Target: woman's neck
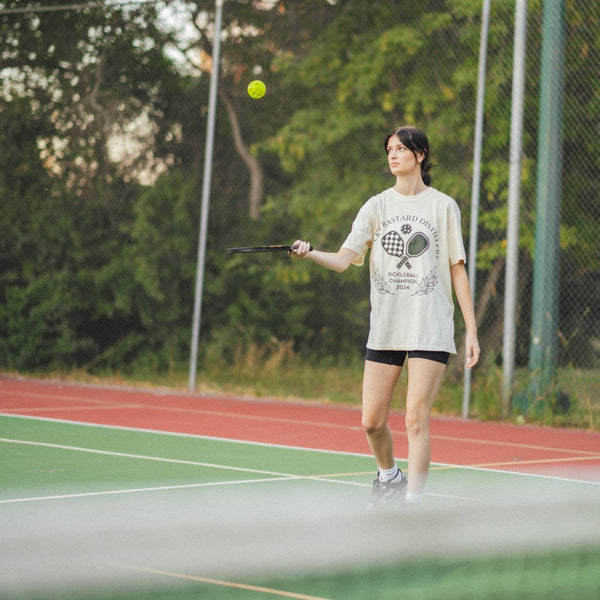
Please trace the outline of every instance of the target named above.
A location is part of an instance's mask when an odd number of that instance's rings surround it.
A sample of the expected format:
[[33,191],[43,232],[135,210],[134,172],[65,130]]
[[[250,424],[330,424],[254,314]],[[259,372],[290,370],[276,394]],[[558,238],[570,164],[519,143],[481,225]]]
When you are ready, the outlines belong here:
[[416,195],[426,190],[428,186],[423,181],[419,173],[418,178],[397,177],[394,189],[400,194],[407,196],[411,196]]

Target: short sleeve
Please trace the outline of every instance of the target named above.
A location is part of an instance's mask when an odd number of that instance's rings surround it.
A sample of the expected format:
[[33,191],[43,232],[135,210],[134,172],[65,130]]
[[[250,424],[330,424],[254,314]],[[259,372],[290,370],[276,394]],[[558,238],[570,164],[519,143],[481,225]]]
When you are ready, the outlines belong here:
[[342,245],[342,248],[347,248],[358,254],[352,263],[357,266],[362,266],[368,249],[371,247],[373,239],[374,233],[373,219],[371,213],[372,202],[368,201],[360,209],[352,225],[351,231]]
[[466,262],[466,254],[461,227],[461,217],[460,210],[456,202],[452,201],[448,206],[449,215],[448,216],[448,254],[450,266],[452,266],[461,262]]

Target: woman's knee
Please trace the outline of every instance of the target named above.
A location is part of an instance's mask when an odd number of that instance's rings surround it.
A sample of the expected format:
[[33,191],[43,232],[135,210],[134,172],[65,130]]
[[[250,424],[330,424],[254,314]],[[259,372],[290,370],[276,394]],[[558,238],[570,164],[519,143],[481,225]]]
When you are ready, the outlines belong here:
[[384,431],[387,425],[387,420],[375,415],[363,415],[362,420],[362,427],[366,434],[371,436],[376,435]]
[[406,431],[409,438],[416,438],[424,434],[427,434],[429,430],[429,417],[421,411],[407,411],[405,418]]

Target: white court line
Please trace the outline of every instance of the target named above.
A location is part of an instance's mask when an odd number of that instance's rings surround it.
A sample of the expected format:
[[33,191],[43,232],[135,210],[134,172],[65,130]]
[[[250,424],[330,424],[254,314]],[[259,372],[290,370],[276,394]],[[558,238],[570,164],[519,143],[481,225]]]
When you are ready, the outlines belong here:
[[198,466],[223,470],[228,470],[284,477],[294,476],[288,473],[282,473],[257,469],[239,467],[179,459],[175,459],[145,455],[141,455],[118,452],[57,444],[42,442],[37,442],[26,440],[19,440],[8,438],[0,438],[0,442],[10,443],[51,448],[118,457],[153,461]]
[[13,504],[43,501],[68,499],[103,496],[164,491],[220,486],[286,481],[298,479],[303,479],[299,476],[291,476],[287,477],[256,479],[234,481],[216,482],[162,486],[98,491],[44,496],[20,498],[16,498],[0,500],[0,504]]
[[[285,449],[348,456],[355,456],[373,460],[372,455],[367,453],[307,447],[255,441],[188,433],[183,433],[161,430],[95,423],[54,418],[0,412],[0,417],[31,420],[121,431],[146,433],[166,436],[205,440],[243,445]],[[436,466],[440,468],[478,470],[486,472],[503,473],[528,477],[552,478],[563,481],[589,483],[600,486],[600,482],[585,480],[571,479],[563,477],[490,468],[494,463],[463,465],[451,463],[431,462],[432,470]],[[589,455],[575,458],[543,459],[528,461],[532,464],[540,463],[545,460],[554,460],[558,462],[569,462],[583,460],[594,460],[600,458],[600,454],[595,452],[564,449],[565,452]],[[541,446],[510,444],[531,449],[542,449],[557,450],[550,447]],[[512,464],[518,467],[524,461],[497,463],[497,465]],[[397,456],[396,460],[407,463],[408,458]],[[447,437],[444,439],[461,439]]]
[[371,487],[367,484],[344,481],[316,475],[297,475],[272,471],[239,467],[179,459],[175,459],[94,449],[42,442],[4,438],[0,438],[0,442],[32,446],[52,448],[71,451],[111,456],[123,458],[198,466],[217,469],[260,474],[269,476],[268,478],[239,481],[213,482],[208,483],[188,484],[142,488],[125,489],[80,493],[0,500],[0,504],[62,499],[147,492],[157,491],[230,485],[298,480],[305,480],[320,481],[345,485],[351,485],[365,487]]
[[[254,446],[277,448],[338,455],[354,456],[372,459],[369,454],[345,451],[340,451],[270,443],[241,440],[196,434],[182,433],[149,429],[91,423],[44,417],[0,413],[0,417],[15,419],[21,419],[81,426],[86,427],[169,436]],[[502,474],[528,478],[535,478],[595,486],[600,486],[600,482],[587,479],[578,479],[554,475],[530,473],[496,468],[492,469],[476,465],[458,465],[450,463],[431,462],[432,470],[437,466],[443,469],[452,469],[477,471]],[[133,458],[145,458],[149,460],[179,462],[194,465],[257,473],[279,477],[298,477],[291,474],[257,470],[189,461],[132,455],[112,453],[117,456],[129,456]],[[317,476],[303,476],[302,479],[315,479],[349,485],[364,486],[371,485],[359,483],[321,478]],[[112,454],[108,451],[82,449],[81,451]],[[407,462],[406,458],[396,457],[398,461]]]
[[[316,481],[362,487],[371,487],[371,484],[341,480],[332,475],[297,475],[285,473],[195,461],[126,453],[41,442],[0,438],[0,442],[51,448],[131,459],[190,465],[217,469],[260,474],[269,476],[267,478],[233,481],[228,481],[148,487],[142,488],[129,488],[88,492],[8,499],[0,500],[0,504],[11,504],[103,496],[166,491],[257,483],[289,481],[295,480]],[[479,502],[477,498],[425,492],[427,496],[474,502]],[[453,466],[454,468],[481,471],[488,470],[475,467]],[[565,482],[565,479],[548,476],[534,476],[546,479],[559,479]],[[506,471],[493,470],[494,473],[514,474]],[[570,480],[577,483],[585,483],[577,480]]]
[[[46,417],[6,413],[0,412],[0,418],[20,419],[79,426],[92,428],[141,433],[145,433],[157,435],[173,437],[205,440],[243,445],[285,449],[338,455],[355,456],[372,459],[372,455],[365,453],[305,447],[247,440],[242,440],[234,438],[221,437],[189,433],[185,433],[163,430],[115,425]],[[406,462],[407,458],[397,459]]]
[[[335,475],[297,475],[273,471],[256,469],[196,461],[133,454],[57,444],[44,442],[37,442],[26,440],[18,440],[10,438],[0,438],[0,442],[46,447],[94,454],[105,455],[127,458],[153,461],[198,466],[223,470],[228,470],[268,475],[275,478],[296,479],[304,479],[315,480],[362,486],[367,485],[354,482],[345,482],[334,479]],[[340,476],[346,475],[341,472]]]

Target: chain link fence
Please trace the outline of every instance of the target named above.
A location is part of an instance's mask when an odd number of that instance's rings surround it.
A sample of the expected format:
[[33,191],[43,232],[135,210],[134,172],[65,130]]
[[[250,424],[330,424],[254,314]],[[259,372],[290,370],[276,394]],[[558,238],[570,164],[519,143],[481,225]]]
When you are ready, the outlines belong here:
[[[2,77],[0,101],[1,218],[0,366],[8,370],[148,367],[160,373],[186,365],[189,355],[214,24],[214,1],[67,2],[63,0],[28,9],[15,1],[0,2]],[[224,248],[248,244],[289,242],[303,236],[324,250],[335,251],[346,237],[356,211],[369,196],[391,185],[382,148],[383,135],[394,126],[411,122],[427,131],[432,145],[434,186],[454,197],[462,208],[464,237],[468,248],[478,59],[482,3],[459,0],[433,0],[419,3],[348,0],[225,1],[201,328],[200,366],[246,361],[250,364],[305,352],[319,361],[362,356],[368,325],[368,275],[366,267],[339,275],[269,257],[248,260],[226,257]],[[549,283],[558,290],[557,362],[551,385],[541,396],[555,415],[579,410],[587,426],[597,427],[600,359],[599,131],[599,5],[580,0],[564,2],[564,77],[562,127],[562,190],[560,201],[560,262]],[[486,74],[477,257],[476,304],[483,358],[473,377],[471,413],[475,415],[501,416],[507,215],[515,2],[492,1]],[[543,2],[528,3],[520,213],[519,262],[514,397],[526,392],[532,376],[530,364],[538,191]],[[260,101],[248,99],[245,85],[257,78],[267,82],[267,95]],[[450,362],[449,385],[462,385],[461,357]],[[457,315],[457,343],[462,335],[461,318]]]

